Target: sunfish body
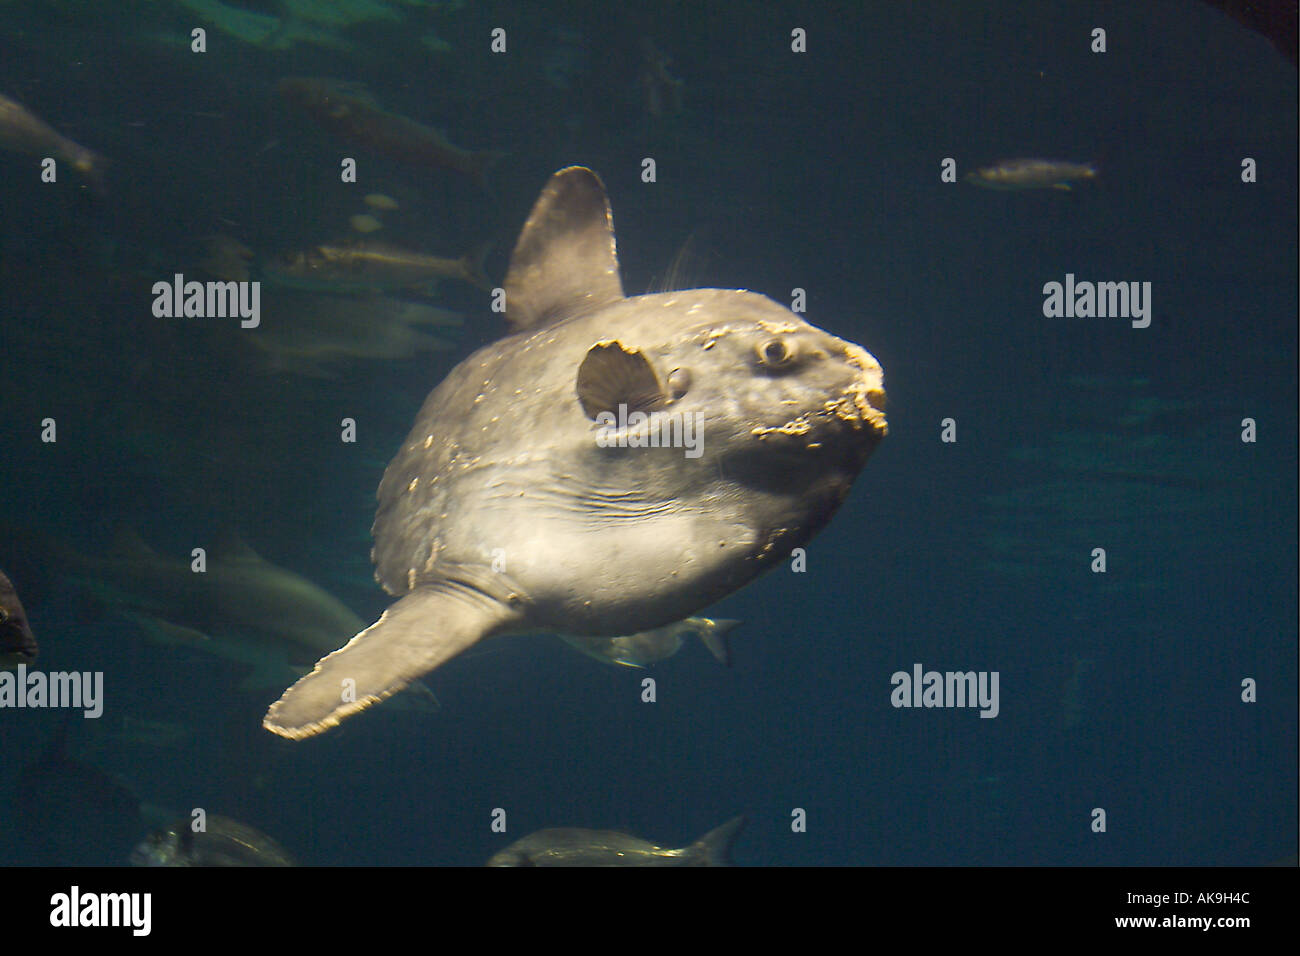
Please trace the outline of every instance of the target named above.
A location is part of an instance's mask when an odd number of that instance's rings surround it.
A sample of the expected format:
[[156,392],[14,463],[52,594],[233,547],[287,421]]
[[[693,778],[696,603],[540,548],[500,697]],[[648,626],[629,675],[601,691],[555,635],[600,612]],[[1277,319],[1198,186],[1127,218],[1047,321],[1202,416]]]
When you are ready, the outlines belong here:
[[102,189],[102,160],[93,152],[59,133],[20,104],[0,94],[0,148],[43,159],[49,157],[67,164],[85,177],[97,189]]
[[1051,188],[1070,191],[1072,182],[1086,181],[1095,178],[1098,173],[1093,165],[1062,161],[1038,159],[1014,159],[1002,161],[967,174],[966,181],[984,188],[1007,191]]
[[38,654],[38,645],[29,624],[25,610],[12,583],[4,573],[0,571],[0,669],[15,667],[20,664],[33,664]]
[[715,658],[724,665],[729,665],[729,653],[724,635],[740,622],[736,620],[690,617],[685,620],[637,634],[610,638],[561,636],[566,643],[585,654],[607,663],[635,667],[643,667],[668,659],[677,653],[687,636],[696,635]]
[[599,867],[622,866],[658,867],[667,866],[727,866],[730,846],[744,822],[744,817],[736,817],[706,834],[693,844],[680,848],[663,847],[635,836],[616,831],[569,828],[544,829],[524,837],[492,856],[488,862],[488,866],[576,866]]
[[[613,637],[658,628],[691,615],[737,589],[805,543],[829,521],[886,430],[882,369],[865,349],[822,332],[771,299],[750,292],[707,289],[624,297],[619,275],[609,206],[601,181],[588,168],[572,167],[553,174],[519,235],[505,284],[506,313],[514,333],[469,355],[430,394],[380,483],[372,553],[379,582],[399,599],[370,627],[321,662],[268,710],[263,726],[290,739],[311,736],[397,691],[485,637],[542,630],[576,636]],[[688,426],[704,444],[682,448]]]
[[381,109],[371,96],[355,85],[321,78],[296,77],[280,80],[279,91],[284,98],[342,141],[367,147],[382,155],[417,168],[443,168],[461,173],[484,185],[486,171],[505,154],[495,151],[471,151],[455,146],[433,129],[400,115]]
[[296,250],[278,255],[263,264],[263,274],[267,279],[282,285],[313,291],[349,292],[395,290],[417,286],[439,278],[457,279],[486,290],[492,288],[482,265],[490,246],[481,245],[461,258],[446,258],[423,254],[376,241],[364,240],[353,243],[323,244],[304,250]]

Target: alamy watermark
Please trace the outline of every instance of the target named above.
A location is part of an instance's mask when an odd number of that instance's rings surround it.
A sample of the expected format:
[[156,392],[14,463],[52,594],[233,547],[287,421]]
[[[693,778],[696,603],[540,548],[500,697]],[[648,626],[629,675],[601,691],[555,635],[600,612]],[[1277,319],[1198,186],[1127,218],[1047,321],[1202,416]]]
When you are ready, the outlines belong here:
[[628,412],[626,404],[619,403],[617,418],[612,411],[601,411],[594,418],[599,427],[596,440],[599,447],[679,447],[685,449],[685,458],[699,458],[703,452],[703,438],[704,416],[702,412],[681,413],[656,411],[648,413],[640,411]]
[[160,318],[178,318],[183,317],[214,318],[241,317],[241,328],[257,328],[260,323],[260,281],[185,281],[183,274],[176,273],[171,283],[160,281],[153,285],[153,316]]
[[152,897],[150,892],[109,893],[82,892],[78,885],[72,885],[67,893],[55,893],[51,898],[50,926],[58,928],[93,927],[109,927],[130,928],[134,936],[148,936],[151,931],[151,911]]
[[952,672],[924,671],[921,663],[915,663],[911,672],[898,671],[891,675],[891,683],[894,687],[890,699],[894,708],[937,707],[955,708],[980,707],[980,718],[995,718],[999,712],[999,672],[980,671]]
[[103,713],[103,672],[48,672],[28,669],[25,664],[19,664],[14,671],[0,671],[0,708],[60,708],[83,709],[85,719],[98,719]]
[[1064,283],[1053,281],[1045,283],[1042,290],[1044,296],[1043,315],[1050,318],[1067,317],[1129,318],[1133,328],[1147,328],[1151,322],[1151,281],[1109,282],[1076,281],[1073,273],[1067,273]]

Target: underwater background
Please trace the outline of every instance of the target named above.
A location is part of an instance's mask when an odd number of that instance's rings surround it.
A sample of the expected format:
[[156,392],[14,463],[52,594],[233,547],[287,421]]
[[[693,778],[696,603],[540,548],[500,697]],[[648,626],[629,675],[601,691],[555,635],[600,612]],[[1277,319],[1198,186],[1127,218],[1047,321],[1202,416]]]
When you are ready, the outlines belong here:
[[[197,807],[244,821],[311,865],[480,865],[511,840],[545,827],[604,827],[681,847],[738,813],[748,820],[730,855],[737,865],[1251,865],[1295,857],[1297,836],[1297,68],[1263,36],[1199,0],[1141,2],[581,3],[252,0],[0,1],[0,92],[104,159],[102,186],[63,168],[49,185],[19,148],[0,149],[0,564],[22,596],[47,671],[103,671],[104,715],[0,708],[0,864],[122,865],[144,833]],[[362,310],[325,360],[254,348],[236,319],[155,318],[152,284],[246,265],[369,229],[404,248],[456,258],[489,241],[486,274],[499,285],[516,235],[547,176],[572,163],[594,168],[610,194],[625,289],[748,288],[785,303],[806,289],[808,321],[868,349],[884,366],[891,428],[833,521],[808,547],[806,573],[783,565],[701,614],[739,619],[725,668],[696,641],[647,671],[603,665],[542,634],[484,642],[428,676],[439,711],[374,708],[317,739],[282,741],[259,726],[278,689],[241,690],[245,667],[189,645],[152,641],[136,612],[149,598],[96,586],[125,533],[177,562],[229,535],[330,592],[367,623],[388,605],[369,562],[375,487],[429,390],[462,358],[505,333],[484,289],[444,279],[431,301],[463,318],[417,349],[369,355]],[[469,149],[502,151],[480,184],[452,170],[422,170],[336,139],[277,92],[286,76],[331,77]],[[1000,713],[891,706],[891,674],[925,669],[999,672]],[[1043,316],[1043,285],[1066,278],[1151,283],[1151,322]],[[986,191],[960,179],[974,168],[1020,155],[1095,163],[1096,177],[1070,189]],[[359,182],[338,181],[343,155],[358,157]],[[657,702],[639,700],[645,675],[657,679]],[[356,419],[356,442],[339,441],[341,419]],[[191,52],[192,28],[206,29],[206,53]],[[492,832],[492,809],[507,811],[508,833]],[[791,52],[793,29],[806,29],[807,53]],[[494,28],[506,30],[507,52],[490,51]]]

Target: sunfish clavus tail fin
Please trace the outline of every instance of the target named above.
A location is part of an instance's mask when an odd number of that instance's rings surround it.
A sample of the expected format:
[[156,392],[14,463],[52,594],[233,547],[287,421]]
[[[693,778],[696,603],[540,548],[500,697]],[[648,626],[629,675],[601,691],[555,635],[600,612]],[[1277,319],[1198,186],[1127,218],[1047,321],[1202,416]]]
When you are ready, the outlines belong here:
[[741,815],[733,818],[705,834],[689,848],[690,866],[731,866],[729,857],[731,845],[745,822],[745,817]]
[[516,613],[502,603],[478,590],[450,582],[418,587],[388,608],[376,623],[357,634],[349,643],[319,660],[312,671],[288,689],[264,716],[263,727],[290,740],[313,736],[334,727],[344,719],[403,690],[414,681],[512,620]]

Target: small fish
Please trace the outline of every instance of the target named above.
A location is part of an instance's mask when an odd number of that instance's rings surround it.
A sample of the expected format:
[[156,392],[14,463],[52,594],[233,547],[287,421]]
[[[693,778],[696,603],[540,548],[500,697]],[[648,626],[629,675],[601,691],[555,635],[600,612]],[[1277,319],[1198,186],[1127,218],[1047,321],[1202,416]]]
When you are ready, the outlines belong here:
[[986,188],[998,190],[1022,190],[1051,188],[1068,191],[1072,182],[1090,180],[1096,177],[1097,171],[1094,165],[1042,159],[1013,159],[998,162],[990,166],[980,168],[964,177],[967,182]]
[[312,290],[337,292],[404,289],[423,284],[437,278],[458,279],[485,290],[493,288],[484,271],[484,261],[491,245],[481,245],[462,257],[454,259],[428,255],[369,240],[354,243],[322,244],[306,250],[282,253],[264,264],[263,270],[266,277],[282,285]]
[[669,71],[673,59],[657,47],[652,39],[644,36],[641,40],[641,53],[642,61],[639,81],[646,113],[655,118],[676,114],[682,111],[684,82]]
[[38,645],[29,625],[26,613],[12,583],[4,573],[0,571],[0,670],[23,664],[31,664],[37,659]]
[[422,353],[455,349],[456,343],[444,337],[444,331],[463,325],[463,315],[423,303],[373,293],[350,296],[293,290],[276,290],[266,296],[266,321],[253,333],[240,339],[257,350],[259,365],[268,372],[284,372],[318,378],[337,377],[339,363],[369,360],[405,360]]
[[133,865],[151,867],[286,867],[298,865],[293,857],[275,840],[252,827],[230,818],[210,814],[205,821],[205,829],[196,832],[189,817],[182,819],[149,835],[134,848],[130,860]]
[[737,816],[706,834],[694,843],[684,848],[666,848],[634,836],[616,831],[569,828],[544,829],[524,837],[492,856],[487,866],[729,866],[728,854],[731,844],[744,822],[744,816]]
[[359,214],[349,217],[349,224],[353,230],[363,234],[371,233],[379,230],[383,228],[382,222],[374,216],[369,214]]
[[70,166],[85,177],[98,192],[103,190],[102,169],[103,161],[97,154],[60,134],[16,101],[0,94],[0,148],[40,158],[51,157]]
[[643,667],[666,659],[677,653],[687,635],[695,634],[722,665],[730,665],[729,653],[724,634],[741,622],[731,619],[712,619],[705,617],[691,617],[663,627],[627,636],[609,638],[562,635],[562,639],[576,649],[596,659],[609,663],[634,667]]
[[365,204],[375,209],[383,211],[389,211],[398,209],[399,205],[397,201],[387,195],[376,193],[366,194],[364,199]]
[[278,90],[286,100],[310,116],[320,125],[343,141],[368,147],[381,155],[421,168],[435,167],[461,172],[483,187],[487,170],[506,154],[495,151],[471,151],[455,146],[433,129],[400,115],[383,110],[373,98],[359,86],[329,79],[296,77],[282,79]]
[[[234,534],[223,534],[208,549],[206,572],[194,574],[188,558],[167,557],[153,550],[130,528],[120,528],[110,550],[103,556],[82,554],[55,542],[46,545],[72,583],[136,627],[147,642],[158,646],[182,648],[246,666],[249,670],[239,687],[252,692],[280,686],[301,673],[304,665],[324,651],[340,646],[365,625],[350,609],[330,593],[295,572],[265,560]],[[400,707],[428,713],[438,710],[436,698],[425,685],[392,699]]]

